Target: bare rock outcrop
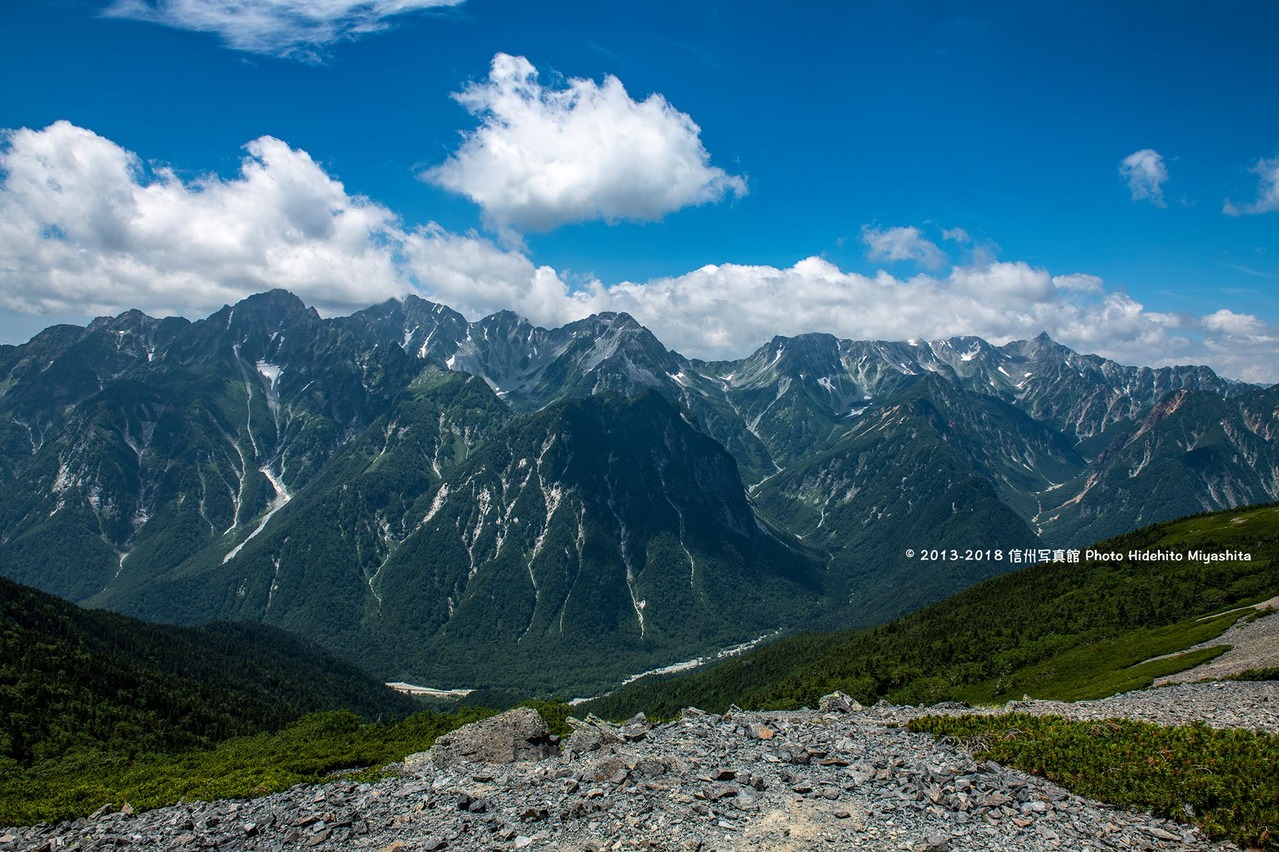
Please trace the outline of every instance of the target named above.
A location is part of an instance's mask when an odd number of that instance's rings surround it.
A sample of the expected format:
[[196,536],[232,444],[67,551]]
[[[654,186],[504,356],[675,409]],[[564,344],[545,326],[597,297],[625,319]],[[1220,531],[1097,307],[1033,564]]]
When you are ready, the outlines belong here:
[[558,754],[558,741],[551,736],[546,722],[536,710],[529,708],[516,708],[499,715],[470,724],[439,737],[429,752],[431,764],[439,768],[446,768],[464,762],[496,764],[543,760]]

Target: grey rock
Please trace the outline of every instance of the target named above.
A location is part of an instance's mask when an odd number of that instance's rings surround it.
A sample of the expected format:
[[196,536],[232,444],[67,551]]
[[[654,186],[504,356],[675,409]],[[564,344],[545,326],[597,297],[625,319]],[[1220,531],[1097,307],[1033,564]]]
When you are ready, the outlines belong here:
[[558,748],[551,742],[547,724],[536,710],[529,708],[516,708],[502,714],[470,724],[439,737],[429,753],[432,765],[437,768],[449,767],[467,761],[495,764],[541,760],[554,756]]
[[847,713],[860,711],[865,708],[854,699],[839,690],[820,697],[818,706],[819,712],[826,713],[836,712],[841,713]]
[[423,775],[429,773],[433,767],[431,752],[418,752],[405,757],[400,768],[401,774],[408,775]]

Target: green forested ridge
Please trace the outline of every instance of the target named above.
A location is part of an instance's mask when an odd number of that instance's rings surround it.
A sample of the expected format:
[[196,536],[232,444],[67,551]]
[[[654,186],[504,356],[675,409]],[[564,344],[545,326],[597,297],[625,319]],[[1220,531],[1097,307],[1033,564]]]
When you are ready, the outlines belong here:
[[274,730],[312,711],[345,708],[367,718],[398,718],[413,711],[414,703],[308,642],[266,625],[221,623],[192,629],[152,624],[110,613],[83,609],[33,589],[0,578],[0,767],[26,766],[80,752],[114,754],[125,760],[142,753],[203,747],[233,737]]
[[[1123,560],[1039,565],[982,582],[946,600],[871,630],[795,636],[691,674],[639,681],[589,705],[598,714],[622,718],[639,710],[668,717],[686,705],[721,711],[733,702],[743,707],[776,708],[815,706],[820,695],[839,689],[868,704],[883,698],[896,703],[933,703],[944,699],[995,703],[1023,696],[1073,698],[1096,697],[1149,684],[1154,677],[1189,667],[1216,654],[1212,649],[1139,666],[1150,657],[1172,653],[1220,634],[1238,614],[1198,621],[1201,617],[1279,593],[1279,506],[1205,515],[1157,525],[1096,545],[1098,551],[1124,554]],[[1133,551],[1240,551],[1252,554],[1252,561],[1131,561],[1125,555]]]

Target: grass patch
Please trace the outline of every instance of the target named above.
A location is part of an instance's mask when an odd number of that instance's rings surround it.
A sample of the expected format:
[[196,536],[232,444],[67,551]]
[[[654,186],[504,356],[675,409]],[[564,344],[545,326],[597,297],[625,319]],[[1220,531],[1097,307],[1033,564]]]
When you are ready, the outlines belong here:
[[23,767],[12,761],[0,762],[0,825],[25,825],[84,817],[108,802],[118,806],[127,801],[138,811],[189,800],[206,800],[253,797],[284,790],[296,784],[313,782],[346,769],[362,781],[376,776],[379,768],[430,747],[437,737],[460,726],[492,714],[489,710],[469,709],[453,713],[423,712],[390,724],[365,724],[351,711],[332,711],[309,715],[277,733],[230,739],[211,749],[172,754],[146,754],[133,759],[116,754],[84,750]]
[[1132,630],[1120,636],[1069,649],[1037,663],[956,691],[960,700],[989,704],[1028,694],[1033,697],[1066,700],[1094,699],[1150,686],[1156,678],[1186,670],[1215,658],[1230,649],[1225,645],[1188,652],[1183,650],[1220,636],[1240,617],[1239,613],[1224,613],[1210,619],[1183,622],[1159,628]]
[[911,722],[909,729],[955,739],[974,752],[977,759],[991,759],[1046,778],[1080,795],[1123,807],[1148,810],[1160,816],[1195,824],[1214,839],[1227,839],[1247,847],[1279,850],[1279,737],[1243,730],[1215,730],[1201,724],[1178,727],[1165,727],[1137,721],[1073,722],[1061,718],[1011,714],[994,717],[924,717]]
[[1279,668],[1271,668],[1249,669],[1227,678],[1230,680],[1239,681],[1279,681]]

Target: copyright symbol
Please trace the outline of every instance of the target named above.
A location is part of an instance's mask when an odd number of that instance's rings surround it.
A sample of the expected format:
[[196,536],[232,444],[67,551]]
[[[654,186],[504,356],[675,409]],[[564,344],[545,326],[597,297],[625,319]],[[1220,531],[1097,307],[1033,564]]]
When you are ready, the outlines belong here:
[[913,558],[914,554],[914,550],[912,549],[907,549],[905,552],[905,556],[908,558]]

